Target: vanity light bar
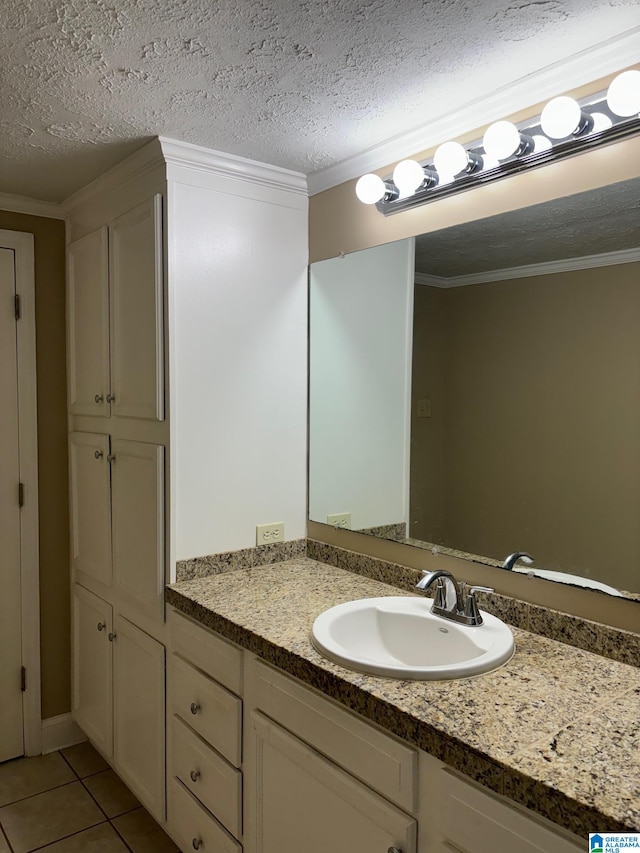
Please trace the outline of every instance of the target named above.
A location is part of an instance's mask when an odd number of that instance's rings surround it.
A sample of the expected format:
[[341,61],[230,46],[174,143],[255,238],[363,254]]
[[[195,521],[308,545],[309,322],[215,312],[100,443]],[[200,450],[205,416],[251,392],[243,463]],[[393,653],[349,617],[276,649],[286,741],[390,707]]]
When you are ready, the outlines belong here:
[[383,180],[376,174],[366,174],[356,183],[356,194],[363,203],[373,204],[385,215],[390,215],[532,168],[580,153],[588,149],[633,135],[640,131],[640,69],[626,71],[614,78],[608,90],[576,101],[566,96],[554,98],[546,105],[539,117],[517,125],[507,121],[494,122],[486,131],[483,138],[465,146],[451,140],[439,146],[432,161],[405,160],[397,165],[392,175]]

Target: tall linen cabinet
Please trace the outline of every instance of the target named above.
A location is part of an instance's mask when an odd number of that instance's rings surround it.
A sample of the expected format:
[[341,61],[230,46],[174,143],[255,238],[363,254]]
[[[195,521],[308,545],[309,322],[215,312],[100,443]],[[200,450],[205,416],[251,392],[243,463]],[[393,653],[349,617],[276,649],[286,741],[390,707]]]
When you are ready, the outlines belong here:
[[305,536],[306,328],[307,200],[304,178],[295,173],[165,139],[157,138],[67,201],[67,325],[74,719],[157,820],[165,821],[165,665],[170,640],[165,622],[164,585],[174,580],[176,560],[253,546],[256,524],[284,520],[287,540]]

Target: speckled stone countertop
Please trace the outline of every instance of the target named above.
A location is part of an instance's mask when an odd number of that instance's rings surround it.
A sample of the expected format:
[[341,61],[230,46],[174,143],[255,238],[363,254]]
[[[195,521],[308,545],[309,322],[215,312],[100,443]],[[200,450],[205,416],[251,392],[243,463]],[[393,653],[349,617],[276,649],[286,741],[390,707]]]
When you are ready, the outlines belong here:
[[497,671],[471,679],[448,681],[403,681],[369,676],[346,669],[322,657],[310,643],[310,630],[315,617],[331,606],[357,598],[409,594],[386,584],[305,558],[181,582],[167,588],[166,600],[177,609],[477,781],[585,838],[590,831],[637,831],[640,826],[640,670],[512,627],[517,650],[511,661]]

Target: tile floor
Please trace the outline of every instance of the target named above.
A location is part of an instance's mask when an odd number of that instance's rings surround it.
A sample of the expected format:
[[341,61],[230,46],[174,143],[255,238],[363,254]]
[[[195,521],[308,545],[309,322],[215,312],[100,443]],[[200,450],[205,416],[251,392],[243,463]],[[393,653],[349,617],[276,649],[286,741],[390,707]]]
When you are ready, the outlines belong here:
[[61,751],[37,757],[19,759],[0,764],[0,853],[29,853],[36,850],[48,853],[178,853],[175,845],[89,743],[83,743]]

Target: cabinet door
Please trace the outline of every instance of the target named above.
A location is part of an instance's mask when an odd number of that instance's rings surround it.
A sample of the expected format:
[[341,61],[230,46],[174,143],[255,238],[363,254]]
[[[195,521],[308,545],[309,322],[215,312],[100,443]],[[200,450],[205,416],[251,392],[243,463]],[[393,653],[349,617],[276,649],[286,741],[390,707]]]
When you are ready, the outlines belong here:
[[73,718],[84,732],[107,757],[112,754],[112,644],[109,639],[112,632],[112,609],[107,603],[82,587],[75,584],[73,594]]
[[332,850],[354,853],[386,853],[390,847],[396,847],[404,853],[416,853],[416,821],[376,794],[260,713],[252,712],[250,725],[252,742],[250,763],[244,783],[250,788],[248,804],[252,813],[249,848],[256,853],[279,853],[290,850],[320,853]]
[[114,758],[117,771],[158,821],[164,821],[165,808],[165,650],[162,645],[120,615],[116,615],[114,622]]
[[70,473],[72,564],[75,579],[86,583],[94,580],[106,585],[111,584],[112,570],[110,464],[108,460],[109,454],[109,439],[107,435],[75,432],[70,434]]
[[110,406],[106,399],[110,391],[109,336],[108,233],[106,225],[68,245],[67,286],[67,318],[69,397],[70,412],[75,415],[110,416]]
[[162,197],[158,195],[110,223],[110,260],[111,338],[112,415],[122,417],[162,420],[164,416],[163,359],[163,276]]
[[152,617],[163,618],[164,608],[163,594],[164,588],[164,448],[159,445],[115,439],[112,443],[112,497],[114,585],[129,597],[137,607]]

